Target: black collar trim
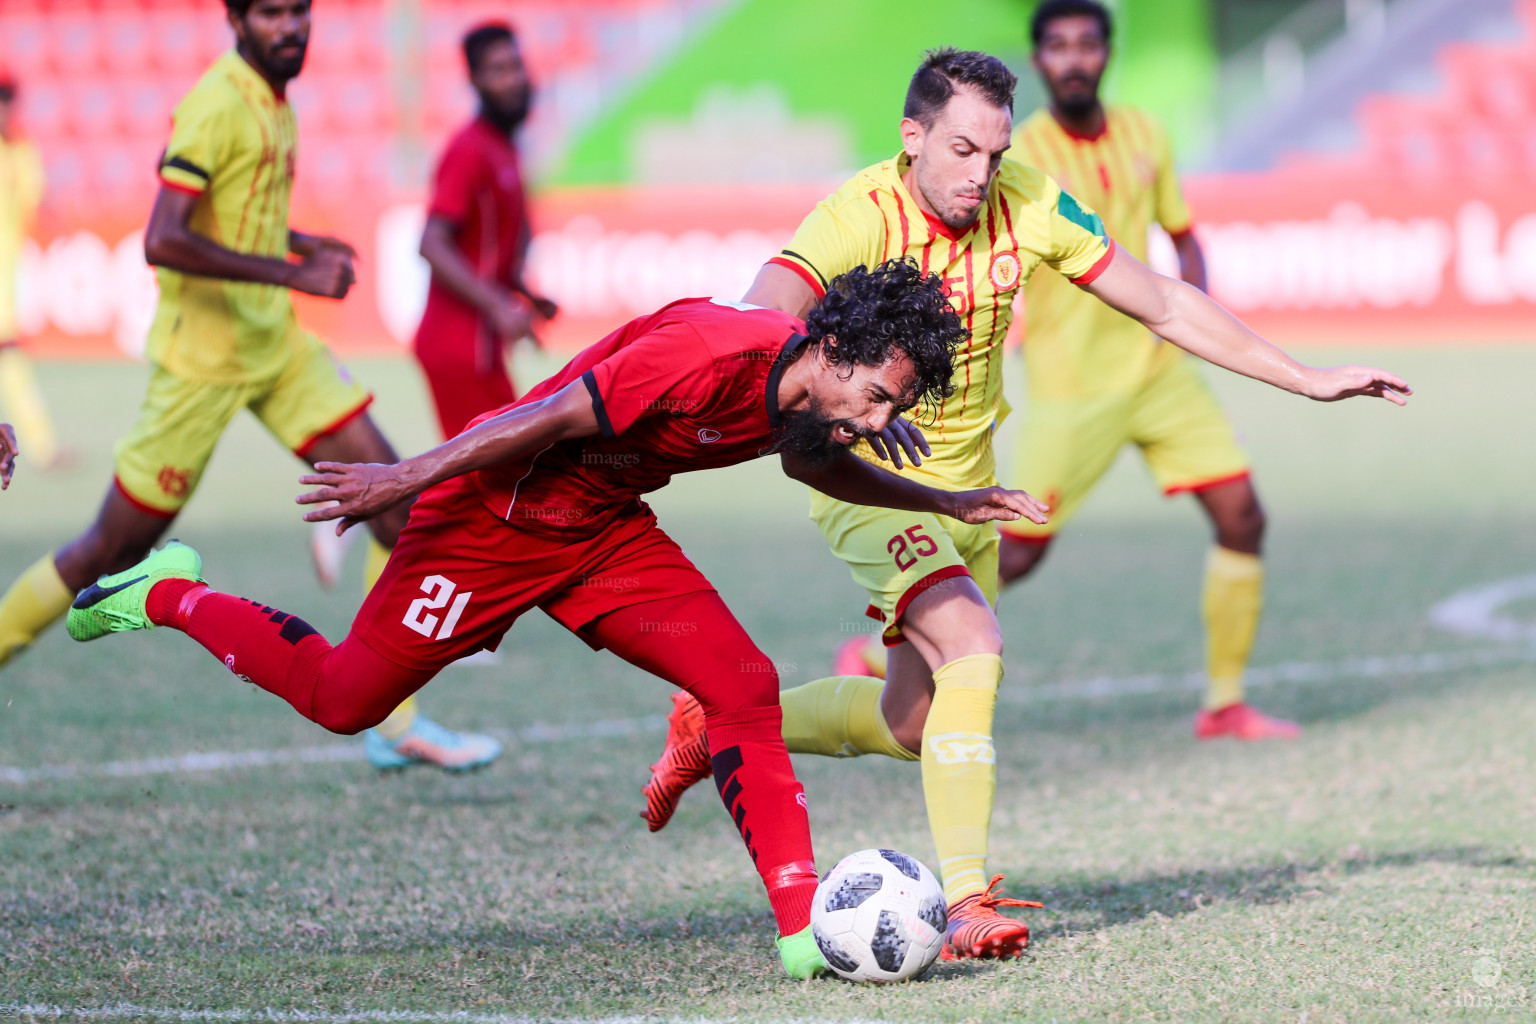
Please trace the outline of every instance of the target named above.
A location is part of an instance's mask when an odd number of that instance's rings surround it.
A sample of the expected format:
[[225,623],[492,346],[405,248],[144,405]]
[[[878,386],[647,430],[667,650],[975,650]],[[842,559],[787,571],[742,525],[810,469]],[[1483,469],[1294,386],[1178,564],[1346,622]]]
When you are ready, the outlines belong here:
[[778,401],[778,387],[784,369],[794,361],[802,346],[808,342],[808,337],[802,334],[794,333],[787,339],[769,370],[765,388],[765,397],[767,416],[771,427],[778,428],[784,424]]

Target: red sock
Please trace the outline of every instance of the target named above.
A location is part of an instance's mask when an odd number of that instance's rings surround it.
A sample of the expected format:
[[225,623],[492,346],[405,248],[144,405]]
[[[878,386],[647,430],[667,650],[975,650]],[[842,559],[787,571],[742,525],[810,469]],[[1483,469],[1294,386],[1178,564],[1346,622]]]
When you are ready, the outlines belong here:
[[235,674],[286,700],[302,715],[335,732],[354,733],[381,722],[399,703],[430,679],[432,674],[404,668],[388,661],[351,636],[334,648],[309,624],[295,616],[237,596],[218,593],[195,581],[172,579],[155,584],[149,595],[146,609],[152,622],[184,631],[216,657]]
[[782,737],[781,710],[776,706],[706,716],[713,774],[719,793],[764,881],[781,936],[796,933],[809,925],[810,908],[817,883],[803,786],[796,780]]

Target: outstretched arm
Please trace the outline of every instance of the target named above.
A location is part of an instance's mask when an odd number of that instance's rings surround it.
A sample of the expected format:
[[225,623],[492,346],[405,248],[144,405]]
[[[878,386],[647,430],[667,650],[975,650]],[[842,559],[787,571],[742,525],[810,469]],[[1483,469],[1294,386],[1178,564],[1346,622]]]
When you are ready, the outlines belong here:
[[7,488],[13,475],[16,457],[19,452],[15,436],[12,427],[6,423],[0,423],[0,490]]
[[1106,270],[1084,288],[1111,306],[1143,323],[1157,335],[1216,365],[1315,400],[1334,401],[1357,396],[1381,397],[1402,406],[1412,389],[1400,378],[1383,370],[1358,366],[1319,368],[1305,366],[1259,336],[1221,306],[1194,286],[1156,273],[1118,246]]
[[579,379],[549,397],[511,409],[460,434],[426,453],[390,465],[317,462],[314,473],[300,477],[300,483],[317,488],[297,497],[298,504],[337,503],[304,513],[309,523],[340,519],[339,533],[447,479],[538,452],[563,440],[596,435],[600,428],[588,389]]
[[[351,249],[343,243],[322,245],[314,236],[297,236],[300,245],[313,247],[307,253],[296,247],[304,262],[295,264],[282,259],[236,252],[191,229],[191,216],[200,197],[174,188],[160,188],[144,235],[145,259],[151,265],[205,277],[275,285],[325,297],[343,298],[355,280]],[[296,238],[290,233],[290,246]]]
[[872,465],[847,451],[823,462],[812,462],[799,455],[786,452],[780,456],[785,474],[832,497],[849,503],[940,514],[969,523],[1026,518],[1038,524],[1046,524],[1048,508],[1023,491],[992,487],[953,492],[927,486]]

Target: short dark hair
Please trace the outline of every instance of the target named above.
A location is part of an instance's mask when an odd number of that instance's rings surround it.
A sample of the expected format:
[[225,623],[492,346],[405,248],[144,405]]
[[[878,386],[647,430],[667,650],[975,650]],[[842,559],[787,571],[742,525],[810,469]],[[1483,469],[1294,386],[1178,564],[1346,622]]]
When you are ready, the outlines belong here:
[[243,19],[247,15],[254,0],[223,0],[225,6],[227,11]]
[[999,59],[978,51],[957,51],[949,46],[929,51],[910,81],[903,108],[903,116],[917,121],[925,130],[931,127],[959,85],[974,87],[993,105],[1007,108],[1011,114],[1017,78]]
[[885,261],[871,271],[861,264],[833,279],[824,297],[809,312],[804,320],[809,341],[819,346],[825,358],[836,367],[882,366],[899,350],[912,360],[917,375],[915,401],[935,408],[955,391],[952,381],[956,349],[971,336],[947,296],[942,278],[936,273],[923,274],[913,257],[900,257]]
[[511,25],[502,21],[492,21],[479,24],[470,30],[463,38],[462,47],[467,67],[471,74],[476,72],[486,50],[496,43],[505,42],[515,42],[515,34]]
[[1108,9],[1097,0],[1044,0],[1035,11],[1031,19],[1030,32],[1033,46],[1038,48],[1050,23],[1056,20],[1069,17],[1092,17],[1098,21],[1104,40],[1108,43],[1112,30],[1112,17]]

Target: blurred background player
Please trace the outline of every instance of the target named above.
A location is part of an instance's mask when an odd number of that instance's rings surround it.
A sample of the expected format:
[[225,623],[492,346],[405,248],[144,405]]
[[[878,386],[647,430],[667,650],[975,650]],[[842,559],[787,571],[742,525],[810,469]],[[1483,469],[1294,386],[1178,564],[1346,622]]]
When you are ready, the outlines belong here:
[[37,146],[20,135],[16,113],[18,86],[12,74],[0,68],[0,404],[15,420],[16,428],[27,447],[28,455],[40,469],[60,468],[69,462],[71,453],[60,447],[29,358],[20,346],[17,312],[17,288],[22,245],[41,202],[45,186],[44,165]]
[[[394,452],[366,412],[372,397],[346,375],[317,337],[298,326],[288,290],[341,299],[354,283],[353,250],[342,240],[293,232],[287,223],[298,131],[284,88],[303,68],[310,31],[310,0],[225,0],[238,46],[216,60],[178,106],[160,166],[161,184],[145,235],[145,256],[157,269],[161,295],[146,350],[152,373],[139,419],[115,449],[115,477],[95,521],[83,534],[38,561],[0,597],[0,664],[65,613],[75,594],[101,576],[133,564],[149,552],[193,494],[223,430],[240,409],[247,408],[287,447],[304,460],[394,462]],[[501,745],[489,737],[455,734],[423,717],[409,699],[365,738],[370,763],[382,768],[425,762],[451,769],[476,768],[498,757]],[[367,582],[376,580],[409,513],[404,505],[373,521]]]
[[463,50],[470,81],[478,97],[478,114],[449,140],[437,167],[420,252],[432,269],[427,304],[414,344],[414,353],[427,378],[444,437],[453,437],[474,417],[513,402],[517,395],[505,361],[506,347],[530,335],[533,314],[550,319],[558,312],[554,302],[530,292],[523,280],[524,261],[531,235],[523,176],[515,135],[528,116],[533,88],[511,27],[494,22],[477,27],[464,36]]
[[[425,375],[444,439],[457,435],[474,417],[514,402],[517,392],[507,365],[508,349],[521,338],[533,338],[532,315],[555,317],[557,304],[530,291],[523,280],[524,261],[531,236],[523,174],[515,136],[530,111],[532,84],[510,25],[489,22],[471,29],[461,45],[470,81],[478,98],[478,114],[448,141],[438,165],[419,252],[432,268],[427,302],[412,349]],[[352,533],[337,536],[326,524],[318,524],[312,535],[312,553],[321,583],[329,588],[337,583]]]
[[[1001,527],[1000,578],[1004,586],[1026,577],[1040,564],[1052,541],[1126,445],[1136,445],[1165,495],[1193,493],[1214,527],[1215,539],[1206,561],[1202,604],[1207,646],[1208,694],[1193,726],[1197,738],[1295,738],[1298,725],[1265,715],[1243,701],[1243,675],[1261,614],[1263,571],[1260,550],[1266,521],[1251,480],[1248,460],[1192,357],[1070,283],[1056,272],[1035,274],[1025,286],[1026,339],[1023,347],[1028,400],[1018,441],[1016,482],[1051,505],[1050,523]],[[1205,291],[1205,264],[1180,187],[1168,138],[1153,117],[1131,106],[1104,106],[1098,93],[1110,53],[1111,15],[1097,0],[1046,0],[1032,18],[1033,64],[1050,97],[1049,107],[1036,110],[1015,129],[1010,157],[1045,172],[1099,213],[1111,238],[1140,260],[1146,261],[1149,229],[1156,222],[1172,236],[1183,280]]]

